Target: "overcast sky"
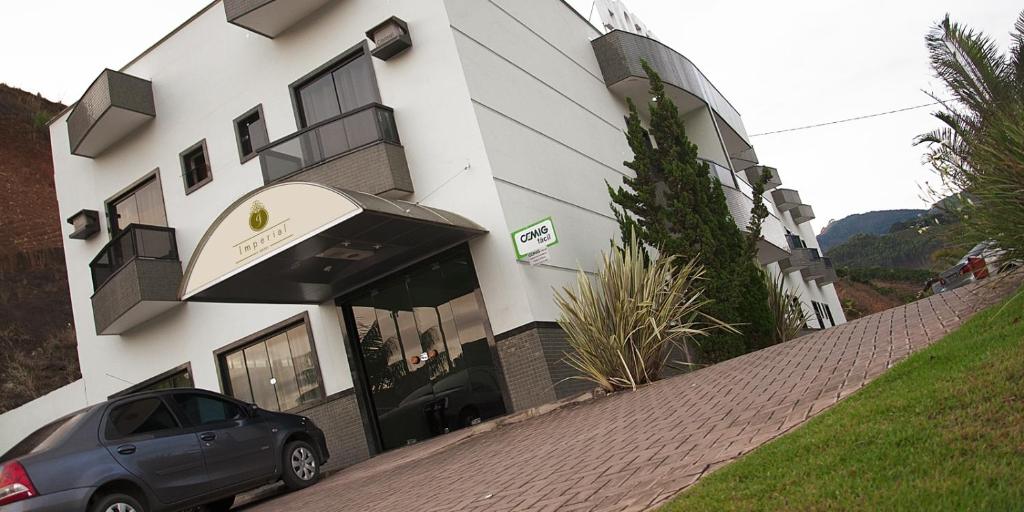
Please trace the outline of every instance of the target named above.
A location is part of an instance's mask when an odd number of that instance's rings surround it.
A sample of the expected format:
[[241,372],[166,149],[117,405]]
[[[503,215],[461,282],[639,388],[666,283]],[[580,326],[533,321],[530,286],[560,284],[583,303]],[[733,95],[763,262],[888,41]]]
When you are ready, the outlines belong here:
[[[892,0],[767,2],[762,0],[691,2],[656,0],[627,0],[627,4],[662,41],[689,57],[739,110],[750,135],[891,110],[930,102],[924,91],[939,91],[928,65],[923,35],[945,14],[996,37],[1004,49],[1009,45],[1009,32],[1022,7],[1020,0]],[[104,67],[118,69],[209,2],[205,0],[0,0],[0,81],[66,103],[74,102]],[[869,210],[924,207],[919,186],[934,177],[921,163],[922,149],[910,145],[914,136],[937,126],[928,108],[839,125],[752,138],[762,163],[778,167],[785,186],[796,188],[815,209],[819,229],[830,219]],[[589,16],[592,0],[569,0],[585,16]]]

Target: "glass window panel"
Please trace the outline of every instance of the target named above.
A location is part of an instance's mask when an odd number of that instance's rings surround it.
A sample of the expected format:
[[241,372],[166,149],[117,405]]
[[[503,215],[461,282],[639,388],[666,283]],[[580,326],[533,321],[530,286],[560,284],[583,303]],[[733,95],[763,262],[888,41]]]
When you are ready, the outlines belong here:
[[144,229],[137,229],[135,233],[138,252],[138,256],[152,258],[169,258],[174,255],[175,249],[171,242],[171,235],[169,232]]
[[305,126],[309,126],[341,114],[339,102],[332,75],[328,74],[319,78],[299,89],[299,96],[301,101]]
[[165,226],[167,225],[161,188],[159,183],[155,178],[150,180],[144,185],[134,194],[136,198],[138,215],[138,223],[157,226]]
[[193,387],[191,377],[188,370],[182,370],[167,377],[143,387],[133,390],[133,392],[137,392],[178,388],[188,388]]
[[324,158],[329,158],[345,152],[353,147],[349,142],[346,123],[344,120],[338,120],[317,129],[323,149]]
[[149,398],[131,402],[114,408],[110,413],[107,428],[107,437],[115,439],[178,428],[178,423],[160,398]]
[[262,408],[274,411],[281,410],[278,402],[275,387],[271,381],[273,376],[265,343],[259,343],[244,349],[244,353],[255,403]]
[[376,309],[376,315],[380,333],[383,343],[389,347],[388,351],[392,354],[389,360],[390,364],[396,363],[405,359],[405,355],[398,338],[398,332],[392,316],[391,311],[383,309]]
[[246,367],[244,355],[242,351],[236,351],[225,356],[225,364],[227,369],[230,386],[230,394],[234,397],[248,403],[253,403],[253,396]]
[[353,148],[365,145],[379,140],[374,114],[374,110],[368,109],[347,117],[342,120],[349,147]]
[[266,345],[273,376],[275,383],[274,385],[281,410],[289,410],[299,405],[299,392],[287,334],[281,333],[267,340]]
[[316,368],[312,344],[305,324],[290,329],[287,334],[296,377],[300,404],[321,399],[323,394]]
[[134,223],[140,223],[139,216],[138,207],[135,194],[131,194],[114,204],[113,208],[111,221],[114,225],[114,229],[115,233]]
[[449,357],[452,363],[456,368],[460,366],[461,357],[463,356],[462,346],[454,316],[454,312],[450,303],[446,303],[437,307],[441,327],[448,345]]
[[423,361],[413,365],[411,358],[419,356],[423,352],[413,313],[407,310],[397,312],[396,318],[403,347],[406,354],[407,362],[411,372],[423,366]]
[[174,399],[192,425],[205,425],[225,422],[235,420],[244,416],[242,411],[236,404],[204,395],[192,394],[175,394]]
[[369,56],[365,54],[344,65],[344,66],[333,73],[337,96],[340,100],[341,110],[345,112],[351,111],[368,104],[379,102],[379,100],[374,82],[372,64]]

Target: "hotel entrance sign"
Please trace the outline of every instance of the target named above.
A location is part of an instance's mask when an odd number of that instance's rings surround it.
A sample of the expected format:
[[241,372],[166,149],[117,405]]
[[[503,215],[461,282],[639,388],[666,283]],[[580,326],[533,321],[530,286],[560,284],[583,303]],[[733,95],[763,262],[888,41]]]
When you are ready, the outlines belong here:
[[558,239],[555,230],[552,219],[549,217],[513,232],[512,235],[517,259],[522,259],[537,251],[550,247],[558,243]]

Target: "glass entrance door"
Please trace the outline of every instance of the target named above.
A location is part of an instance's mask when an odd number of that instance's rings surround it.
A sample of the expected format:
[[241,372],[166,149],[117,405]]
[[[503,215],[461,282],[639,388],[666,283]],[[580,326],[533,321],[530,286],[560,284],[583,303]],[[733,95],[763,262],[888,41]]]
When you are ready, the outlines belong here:
[[339,301],[339,306],[350,311],[348,331],[360,359],[364,381],[369,392],[383,448],[387,450],[413,443],[506,413],[498,377],[491,351],[493,341],[468,248],[461,247],[378,282]]

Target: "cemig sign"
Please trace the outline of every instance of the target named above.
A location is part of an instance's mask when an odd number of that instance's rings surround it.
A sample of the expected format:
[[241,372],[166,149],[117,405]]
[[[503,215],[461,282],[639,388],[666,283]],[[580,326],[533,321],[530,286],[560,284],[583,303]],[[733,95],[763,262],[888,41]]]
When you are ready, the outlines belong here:
[[552,219],[549,217],[516,231],[512,233],[517,259],[521,259],[535,252],[554,245],[558,243],[558,239],[555,230]]

